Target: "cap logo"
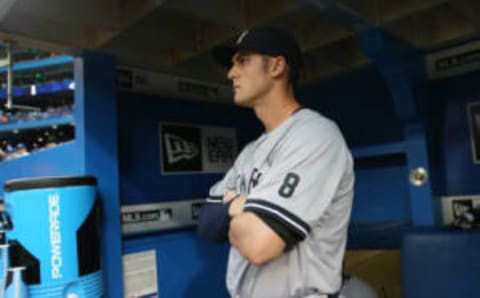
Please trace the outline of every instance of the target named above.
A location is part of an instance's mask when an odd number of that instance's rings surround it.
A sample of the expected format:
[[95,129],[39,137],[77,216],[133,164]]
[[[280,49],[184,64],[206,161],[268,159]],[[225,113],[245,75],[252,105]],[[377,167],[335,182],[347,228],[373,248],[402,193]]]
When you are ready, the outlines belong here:
[[242,32],[238,39],[237,38],[236,44],[239,45],[243,40],[248,33],[249,31],[247,30],[243,32]]

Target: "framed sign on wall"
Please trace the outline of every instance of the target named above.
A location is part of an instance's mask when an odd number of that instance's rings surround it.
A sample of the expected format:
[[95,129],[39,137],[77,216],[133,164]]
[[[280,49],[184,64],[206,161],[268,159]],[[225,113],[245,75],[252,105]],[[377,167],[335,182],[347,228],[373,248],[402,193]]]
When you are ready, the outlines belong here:
[[178,123],[160,123],[161,164],[162,170],[162,174],[180,174],[203,173],[224,173],[232,166],[237,153],[236,131],[234,128],[213,126],[206,126]]
[[480,165],[480,102],[476,102],[468,105],[467,112],[468,110],[468,115],[470,130],[470,134],[473,157],[473,162]]

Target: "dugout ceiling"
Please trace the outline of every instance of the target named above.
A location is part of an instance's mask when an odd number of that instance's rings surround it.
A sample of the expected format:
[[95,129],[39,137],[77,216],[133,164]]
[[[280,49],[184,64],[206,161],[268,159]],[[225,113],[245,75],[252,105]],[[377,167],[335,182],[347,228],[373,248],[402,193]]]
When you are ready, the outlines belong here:
[[[306,69],[303,82],[310,82],[351,70],[370,62],[362,51],[359,38],[350,27],[330,19],[305,1],[272,0],[86,0],[78,1],[51,0],[0,0],[0,40],[13,40],[22,45],[43,49],[70,53],[83,48],[105,51],[117,56],[121,64],[187,76],[213,82],[225,82],[224,73],[213,66],[208,51],[216,45],[231,41],[244,29],[254,25],[268,23],[283,27],[295,34],[299,40],[306,60]],[[412,46],[425,51],[459,43],[477,37],[480,29],[480,0],[339,0],[334,2],[342,9],[357,15],[371,24],[381,27]],[[317,4],[330,1],[317,0]]]

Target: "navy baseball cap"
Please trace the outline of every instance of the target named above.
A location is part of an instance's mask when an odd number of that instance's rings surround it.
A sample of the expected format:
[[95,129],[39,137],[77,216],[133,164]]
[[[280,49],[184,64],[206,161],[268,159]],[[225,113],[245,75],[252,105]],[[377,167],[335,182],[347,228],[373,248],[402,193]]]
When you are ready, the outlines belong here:
[[287,32],[275,27],[269,26],[261,26],[244,31],[238,38],[234,46],[224,46],[214,48],[212,52],[214,58],[217,63],[228,67],[232,67],[232,58],[237,51],[242,49],[249,50],[265,55],[272,56],[281,56],[285,57],[286,61],[291,68],[297,71],[302,68],[303,64],[301,51],[297,42],[293,36]]

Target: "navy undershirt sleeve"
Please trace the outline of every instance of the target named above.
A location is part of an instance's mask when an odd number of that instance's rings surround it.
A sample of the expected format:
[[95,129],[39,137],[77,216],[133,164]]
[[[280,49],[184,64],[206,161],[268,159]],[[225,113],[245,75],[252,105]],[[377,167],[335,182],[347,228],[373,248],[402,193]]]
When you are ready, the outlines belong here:
[[276,218],[272,217],[265,213],[253,211],[250,212],[253,212],[266,224],[283,240],[286,246],[284,251],[288,251],[294,247],[298,243],[304,239],[297,233],[286,225],[276,219]]
[[199,214],[199,219],[197,229],[197,233],[203,238],[212,241],[217,242],[221,242],[228,241],[228,236],[230,221],[230,217],[228,212],[230,205],[232,201],[226,203],[218,202],[212,203],[208,202],[200,209]]

